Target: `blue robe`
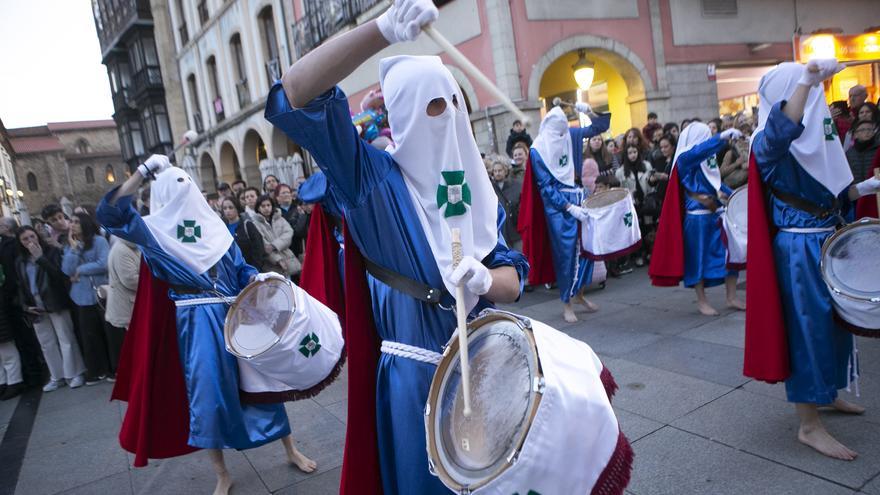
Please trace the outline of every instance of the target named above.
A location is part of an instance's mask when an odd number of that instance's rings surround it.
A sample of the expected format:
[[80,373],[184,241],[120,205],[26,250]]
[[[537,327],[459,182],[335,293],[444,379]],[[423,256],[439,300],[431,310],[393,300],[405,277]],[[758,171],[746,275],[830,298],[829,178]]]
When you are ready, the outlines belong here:
[[[337,87],[318,97],[301,109],[293,110],[280,84],[275,84],[268,97],[266,118],[313,154],[343,206],[347,225],[357,246],[365,257],[382,266],[432,287],[445,287],[399,167],[388,153],[374,148],[359,138],[350,116],[348,102],[343,92]],[[449,494],[448,490],[428,469],[423,416],[428,392],[436,366],[382,353],[378,364],[377,381],[377,426],[382,483],[384,494]],[[439,352],[449,339],[456,325],[456,313],[417,300],[368,276],[376,329],[380,338]],[[507,249],[500,232],[503,213],[499,213],[499,242],[494,250],[481,261],[488,267],[514,266],[522,282],[526,278],[528,266],[522,254]],[[474,313],[491,305],[482,297]]]
[[[238,369],[236,358],[225,349],[223,328],[228,307],[224,304],[206,304],[176,308],[178,341],[190,409],[190,428],[188,444],[200,448],[223,449],[227,448],[244,449],[253,448],[289,435],[290,428],[283,404],[241,404],[239,400]],[[98,220],[110,233],[138,245],[153,275],[169,284],[201,289],[207,292],[192,294],[177,294],[173,288],[168,294],[172,301],[215,296],[207,291],[213,287],[224,296],[235,296],[248,284],[250,278],[258,272],[245,262],[236,243],[232,243],[229,249],[215,266],[216,281],[207,273],[197,274],[162,249],[132,205],[132,196],[121,197],[115,205],[109,202],[116,191],[115,187],[102,200],[97,211]]]
[[[702,210],[706,210],[706,206],[690,197],[687,193],[717,196],[717,192],[708,180],[702,170],[701,163],[708,159],[715,160],[715,156],[725,143],[716,135],[680,155],[675,165],[678,169],[680,183],[684,189],[685,213],[683,227],[685,266],[683,283],[687,287],[693,287],[702,280],[706,288],[722,284],[727,275],[737,275],[737,271],[728,271],[726,267],[727,251],[722,241],[720,221],[721,213],[699,214],[687,213]],[[720,190],[729,196],[732,192],[729,187],[722,183]],[[716,206],[722,206],[716,196]]]
[[[582,187],[563,184],[551,173],[540,154],[533,147],[530,151],[530,163],[543,203],[557,284],[562,302],[566,303],[591,282],[594,262],[581,255],[579,221],[565,210],[569,203],[580,207],[587,194]],[[585,128],[569,128],[572,144],[571,156],[575,171],[575,182],[579,184],[582,169],[583,153],[583,141],[607,130],[610,124],[610,114],[604,114],[595,118],[590,126]]]
[[[852,347],[853,337],[835,324],[832,300],[820,271],[821,247],[832,232],[810,233],[793,233],[779,231],[773,241],[773,249],[788,340],[791,374],[786,383],[788,401],[799,403],[830,404],[837,396],[837,390],[847,385],[847,366]],[[836,198],[830,192],[803,169],[789,150],[791,143],[800,136],[804,129],[803,125],[794,123],[781,112],[781,104],[775,104],[772,109],[764,129],[755,136],[752,148],[766,191],[772,188],[792,194],[825,208],[830,208]],[[773,224],[779,228],[821,228],[834,227],[839,221],[833,217],[822,220],[808,213],[788,205],[770,194],[769,209]],[[843,207],[843,213],[852,216],[851,205],[845,189],[837,199]]]

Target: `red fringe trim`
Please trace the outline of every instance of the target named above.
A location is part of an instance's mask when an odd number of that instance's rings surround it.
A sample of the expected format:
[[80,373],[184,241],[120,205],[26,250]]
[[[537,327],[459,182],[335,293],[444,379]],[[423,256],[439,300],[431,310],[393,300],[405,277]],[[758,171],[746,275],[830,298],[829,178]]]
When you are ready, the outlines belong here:
[[613,397],[618,389],[619,388],[614,379],[609,369],[603,365],[603,368],[600,374],[600,378],[610,402]]
[[839,325],[848,332],[858,336],[870,338],[880,338],[880,329],[871,329],[860,327],[844,320],[837,311],[834,311],[834,318],[837,324]]
[[633,253],[639,250],[642,245],[642,239],[640,239],[635,244],[625,249],[610,253],[607,254],[597,255],[587,252],[589,251],[582,250],[583,256],[594,261],[610,261]]
[[651,285],[658,287],[677,287],[680,283],[682,279],[678,277],[652,276],[651,279]]
[[240,402],[248,404],[264,404],[296,401],[314,397],[335,381],[340,374],[345,363],[347,355],[344,347],[341,355],[335,366],[327,377],[317,384],[306,390],[291,390],[276,392],[250,392],[239,390]]
[[630,481],[634,457],[634,451],[623,433],[619,432],[617,444],[613,453],[608,463],[598,478],[596,483],[591,491],[591,495],[620,495],[624,493],[625,489]]

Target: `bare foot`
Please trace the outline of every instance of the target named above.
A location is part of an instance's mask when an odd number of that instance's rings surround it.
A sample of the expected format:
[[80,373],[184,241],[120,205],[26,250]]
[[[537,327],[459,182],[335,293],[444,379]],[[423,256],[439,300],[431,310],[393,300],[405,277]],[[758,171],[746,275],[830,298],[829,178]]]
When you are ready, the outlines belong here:
[[738,310],[745,311],[746,309],[746,304],[737,298],[733,298],[735,299],[728,299],[727,302],[727,307]]
[[226,473],[220,474],[217,475],[217,484],[213,493],[213,495],[228,495],[232,485],[232,480],[227,471]]
[[856,452],[849,449],[829,434],[822,424],[820,423],[816,425],[801,425],[798,434],[798,440],[802,443],[812,448],[822,454],[829,457],[842,460],[851,461],[855,459],[858,455]]
[[290,463],[293,464],[302,471],[306,473],[311,473],[315,471],[317,467],[317,463],[313,460],[305,456],[295,448],[294,448],[292,453],[288,457]]
[[840,412],[848,414],[854,414],[859,415],[865,413],[865,408],[861,406],[844,400],[838,397],[831,405],[832,408]]
[[594,303],[590,301],[585,299],[582,295],[579,295],[574,298],[574,301],[583,306],[587,312],[592,313],[598,311],[599,307]]
[[698,309],[700,313],[706,316],[718,316],[719,314],[717,310],[716,310],[710,305],[706,302],[702,302],[698,301],[697,303]]
[[571,323],[577,322],[578,320],[570,304],[564,307],[563,317],[566,322]]

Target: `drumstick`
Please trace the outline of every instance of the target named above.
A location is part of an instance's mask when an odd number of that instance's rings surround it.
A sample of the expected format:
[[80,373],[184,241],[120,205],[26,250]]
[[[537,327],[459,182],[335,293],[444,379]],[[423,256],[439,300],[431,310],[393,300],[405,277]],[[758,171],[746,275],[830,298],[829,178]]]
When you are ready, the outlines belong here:
[[[880,192],[876,193],[875,193],[878,211],[878,218],[880,218]],[[874,177],[880,180],[880,168],[876,168],[878,169],[875,169]]]
[[531,120],[494,84],[463,54],[444,36],[431,25],[427,25],[422,28],[423,32],[426,34],[436,43],[466,72],[475,79],[499,101],[513,113],[525,125],[529,124]]
[[[466,321],[467,316],[464,298],[464,286],[459,284],[456,288],[456,306],[461,374],[462,389],[464,406],[463,413],[466,418],[471,416],[470,390],[468,346],[468,339]],[[459,228],[451,228],[452,246],[453,267],[457,267],[460,263],[463,257],[461,240]]]

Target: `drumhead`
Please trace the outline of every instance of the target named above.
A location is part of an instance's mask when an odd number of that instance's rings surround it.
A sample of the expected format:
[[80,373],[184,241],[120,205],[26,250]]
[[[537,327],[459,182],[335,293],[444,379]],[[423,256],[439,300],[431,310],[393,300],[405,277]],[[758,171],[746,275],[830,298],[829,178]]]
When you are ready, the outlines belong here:
[[260,355],[276,344],[287,329],[293,316],[294,306],[294,295],[289,281],[269,279],[264,281],[251,283],[240,293],[227,314],[224,329],[224,334],[227,350],[238,357],[249,359]]
[[838,231],[825,241],[822,251],[822,274],[825,281],[834,292],[856,299],[868,300],[880,298],[880,264],[877,259],[876,251],[880,243],[880,221],[872,219],[863,219]]
[[584,201],[583,207],[588,209],[593,208],[601,208],[616,203],[625,199],[630,194],[628,190],[623,188],[613,188],[608,190],[599,192],[593,194]]
[[726,214],[729,222],[738,229],[743,232],[747,232],[748,218],[748,185],[744,185],[734,191],[730,197],[726,209]]
[[447,486],[475,488],[491,481],[509,466],[524,441],[540,399],[533,389],[536,377],[541,377],[533,336],[521,320],[500,312],[493,312],[472,322],[469,328],[469,358],[471,377],[472,415],[468,418],[464,418],[459,357],[457,339],[450,342],[450,350],[441,361],[431,387],[427,420],[430,455],[437,473]]

